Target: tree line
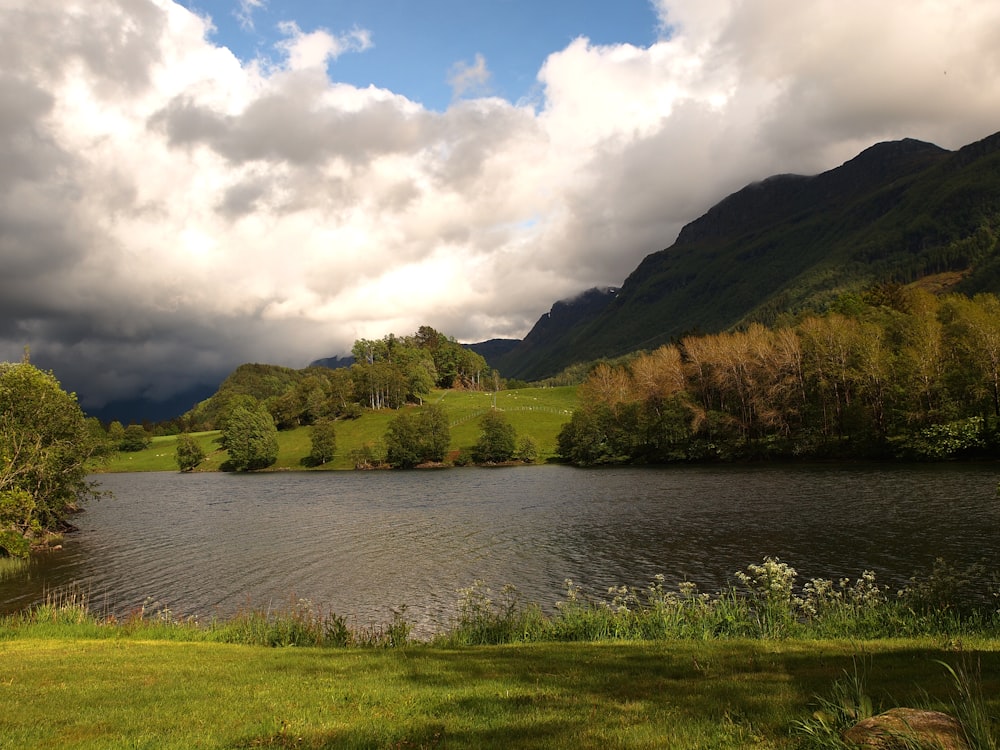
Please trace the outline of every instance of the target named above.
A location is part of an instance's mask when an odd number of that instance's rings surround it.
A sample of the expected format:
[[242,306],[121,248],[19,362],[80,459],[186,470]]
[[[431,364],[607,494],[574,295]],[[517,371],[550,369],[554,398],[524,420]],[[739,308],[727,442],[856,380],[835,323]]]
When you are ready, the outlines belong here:
[[[335,421],[360,417],[364,410],[400,409],[407,405],[423,406],[415,412],[403,411],[390,423],[382,446],[365,446],[354,459],[358,467],[385,465],[404,467],[443,461],[450,441],[448,422],[441,408],[423,404],[423,400],[434,388],[480,390],[487,383],[494,387],[499,383],[483,357],[427,325],[408,336],[387,335],[380,339],[358,339],[352,347],[353,364],[348,368],[309,367],[301,371],[273,365],[243,364],[223,382],[216,394],[180,419],[179,427],[185,431],[221,430],[220,442],[229,454],[225,469],[242,471],[270,467],[277,459],[276,431],[311,425],[311,450],[304,463],[319,467],[332,459],[336,451]],[[195,443],[182,435],[178,442],[177,461],[181,470],[193,470],[205,457]]]
[[407,336],[388,335],[378,340],[358,339],[351,348],[354,362],[349,368],[310,367],[300,370],[267,364],[244,364],[231,373],[212,397],[177,420],[177,431],[199,431],[221,429],[230,412],[248,396],[265,406],[279,429],[289,429],[322,421],[359,417],[364,409],[397,409],[408,403],[420,403],[433,388],[481,389],[488,381],[492,386],[492,371],[481,356],[429,326],[421,326],[415,334]]
[[742,330],[706,335],[691,335],[656,350],[593,366],[580,388],[581,406],[559,436],[559,454],[579,465],[770,457],[853,457],[930,459],[994,454],[1000,442],[1000,301],[993,294],[935,296],[921,289],[891,284],[876,287],[861,295],[843,295],[826,314],[805,314],[770,327],[752,323]]

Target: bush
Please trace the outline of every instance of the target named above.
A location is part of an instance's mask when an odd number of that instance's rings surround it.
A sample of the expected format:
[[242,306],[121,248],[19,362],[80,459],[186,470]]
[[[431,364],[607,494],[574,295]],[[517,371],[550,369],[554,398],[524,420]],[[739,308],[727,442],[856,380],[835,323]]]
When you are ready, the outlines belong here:
[[539,453],[537,444],[534,439],[529,436],[523,436],[518,442],[518,446],[515,455],[516,458],[526,463],[532,463],[536,461]]
[[175,456],[180,471],[185,472],[191,471],[199,465],[205,458],[205,452],[194,438],[186,433],[178,435]]
[[118,444],[119,451],[128,452],[136,452],[141,451],[148,447],[151,443],[151,437],[142,425],[130,424],[124,431],[123,437]]
[[516,430],[502,413],[494,409],[486,413],[480,421],[482,432],[472,452],[474,460],[479,463],[502,463],[510,461],[514,456],[516,449]]
[[417,410],[407,408],[400,412],[389,424],[385,435],[386,459],[390,465],[396,468],[411,468],[422,463],[444,461],[450,442],[450,432],[447,415],[441,406],[432,403]]
[[313,425],[311,435],[311,450],[307,461],[312,465],[317,466],[325,464],[333,459],[336,451],[336,434],[334,423],[329,420],[319,420]]
[[247,471],[264,468],[273,464],[277,459],[278,449],[277,430],[272,417],[263,405],[241,405],[235,407],[227,418],[222,433],[222,438],[229,455],[225,468],[238,471]]

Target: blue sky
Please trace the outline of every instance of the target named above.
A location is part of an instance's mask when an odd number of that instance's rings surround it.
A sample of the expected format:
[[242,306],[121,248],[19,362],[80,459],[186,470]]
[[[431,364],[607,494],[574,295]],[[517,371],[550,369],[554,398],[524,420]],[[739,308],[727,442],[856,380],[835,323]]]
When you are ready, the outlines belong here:
[[537,74],[548,55],[566,47],[573,39],[584,36],[597,45],[625,43],[647,48],[659,35],[659,19],[650,0],[369,0],[265,0],[256,5],[228,0],[184,0],[183,4],[198,13],[210,16],[216,29],[212,40],[231,49],[242,60],[276,57],[275,44],[283,38],[279,24],[294,21],[304,33],[324,29],[336,35],[356,29],[369,31],[372,46],[364,51],[344,53],[328,65],[330,78],[363,87],[370,85],[390,89],[435,110],[445,110],[455,95],[449,82],[458,66],[474,66],[480,55],[490,75],[488,82],[465,95],[487,93],[515,102],[538,97]]
[[554,303],[596,286],[618,286],[648,254],[668,248],[682,227],[749,182],[781,172],[811,174],[837,166],[876,142],[910,137],[957,149],[1000,128],[1000,2],[985,0],[344,0],[0,0],[0,361],[18,360],[29,344],[33,362],[55,373],[90,409],[115,399],[168,397],[194,385],[217,384],[240,363],[254,361],[301,367],[318,358],[349,352],[354,339],[409,334],[427,324],[464,342],[522,337]]

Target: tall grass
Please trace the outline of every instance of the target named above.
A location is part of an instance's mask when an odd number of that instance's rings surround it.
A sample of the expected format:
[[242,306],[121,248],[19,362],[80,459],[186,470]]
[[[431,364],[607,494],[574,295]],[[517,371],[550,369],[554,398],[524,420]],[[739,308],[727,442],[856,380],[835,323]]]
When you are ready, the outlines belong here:
[[[685,581],[670,589],[661,575],[644,587],[613,586],[603,595],[589,595],[573,582],[567,580],[565,598],[558,603],[555,614],[544,614],[537,606],[523,603],[515,590],[506,586],[497,600],[481,581],[460,592],[458,613],[451,629],[438,640],[458,644],[544,641],[716,639],[723,638],[783,639],[788,638],[876,638],[938,635],[953,638],[966,634],[1000,636],[1000,606],[993,577],[980,577],[981,590],[970,605],[968,587],[949,588],[946,582],[970,578],[939,560],[926,577],[911,579],[910,585],[895,593],[878,583],[874,572],[866,571],[857,579],[812,579],[800,586],[795,569],[779,560],[767,557],[761,565],[753,564],[734,574],[735,583],[715,594],[700,592],[693,582]],[[937,592],[932,601],[927,598],[927,590]]]
[[[852,672],[845,671],[843,677],[835,681],[828,695],[816,697],[816,709],[808,719],[794,722],[793,729],[801,741],[799,746],[801,750],[849,750],[857,746],[844,741],[844,733],[858,723],[895,706],[881,705],[872,697],[868,688],[868,676],[872,666],[870,660],[855,658]],[[963,663],[956,666],[940,660],[936,660],[952,681],[952,698],[944,704],[933,700],[927,695],[919,702],[924,710],[937,711],[942,709],[957,721],[962,738],[970,750],[996,750],[999,746],[997,732],[1000,726],[991,714],[989,705],[983,692],[980,664],[971,667],[966,658]],[[907,728],[898,734],[890,733],[891,741],[876,746],[905,748],[909,750],[937,750],[943,746],[935,739],[923,739]]]
[[[795,569],[779,560],[770,557],[734,574],[734,583],[715,594],[700,592],[694,582],[684,581],[670,588],[661,574],[644,587],[616,586],[601,595],[589,594],[572,581],[566,581],[564,597],[549,614],[507,585],[496,595],[480,580],[460,592],[453,623],[430,640],[438,645],[493,645],[536,642],[621,640],[648,641],[736,639],[868,639],[930,636],[957,643],[964,636],[1000,637],[1000,601],[992,595],[994,577],[981,577],[984,590],[973,607],[961,598],[971,595],[966,585],[950,591],[944,582],[969,578],[939,561],[926,576],[912,578],[909,585],[894,594],[877,582],[874,572],[866,571],[856,580],[811,579],[800,586]],[[73,587],[48,595],[44,603],[28,611],[0,618],[0,633],[26,627],[52,629],[83,627],[97,637],[123,630],[144,632],[155,637],[273,646],[398,647],[410,644],[412,627],[401,607],[390,623],[351,629],[342,616],[316,607],[310,600],[292,598],[284,606],[246,609],[229,618],[202,623],[192,617],[178,617],[166,608],[144,607],[122,619],[91,613],[85,591]],[[927,600],[927,590],[936,592],[933,601]]]
[[5,556],[0,556],[0,582],[17,577],[24,573],[28,568],[30,564],[30,559],[28,558]]

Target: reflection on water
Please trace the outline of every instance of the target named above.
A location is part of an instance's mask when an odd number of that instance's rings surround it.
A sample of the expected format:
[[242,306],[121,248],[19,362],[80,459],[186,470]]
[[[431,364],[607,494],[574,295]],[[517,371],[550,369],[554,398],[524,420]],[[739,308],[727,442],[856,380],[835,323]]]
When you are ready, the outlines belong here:
[[833,466],[632,468],[590,471],[558,466],[434,471],[231,474],[127,474],[102,476],[99,481],[115,495],[92,504],[75,521],[81,530],[67,539],[64,550],[40,557],[25,576],[0,583],[0,610],[11,611],[42,599],[45,591],[77,582],[89,591],[93,607],[122,616],[144,604],[185,615],[226,616],[248,606],[283,606],[292,598],[305,598],[348,617],[355,626],[389,621],[394,607],[407,605],[406,617],[423,632],[448,623],[460,589],[480,578],[496,590],[510,582],[529,599],[549,608],[562,596],[567,577],[595,593],[621,583],[643,585],[660,572],[671,582],[694,580],[703,590],[716,591],[747,565],[775,555],[797,567],[801,578],[859,576],[864,569],[876,570],[879,580],[897,585],[941,556],[960,565],[982,559],[1000,569],[1000,504],[994,495],[1000,468],[986,464],[911,467]]

